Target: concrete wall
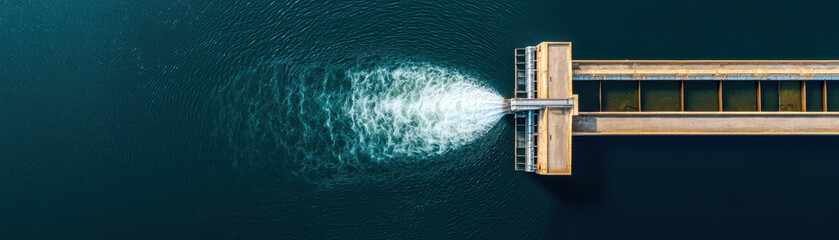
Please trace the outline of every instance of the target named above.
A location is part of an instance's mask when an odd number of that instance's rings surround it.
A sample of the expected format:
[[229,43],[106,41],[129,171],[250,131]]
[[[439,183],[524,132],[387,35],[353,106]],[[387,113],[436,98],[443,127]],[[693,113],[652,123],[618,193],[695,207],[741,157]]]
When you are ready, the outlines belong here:
[[823,112],[798,112],[794,113],[772,112],[691,112],[667,113],[659,112],[609,113],[605,112],[593,113],[581,112],[579,116],[575,116],[573,120],[573,135],[600,134],[839,134],[839,113]]

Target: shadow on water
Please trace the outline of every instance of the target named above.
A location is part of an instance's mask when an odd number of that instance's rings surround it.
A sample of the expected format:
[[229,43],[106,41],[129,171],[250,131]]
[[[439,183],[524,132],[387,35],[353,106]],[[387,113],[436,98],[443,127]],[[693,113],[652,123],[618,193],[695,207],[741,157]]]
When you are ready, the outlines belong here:
[[602,154],[597,148],[598,144],[594,143],[599,139],[594,138],[580,137],[574,137],[572,151],[573,155],[572,176],[543,176],[535,174],[530,174],[531,178],[549,192],[558,201],[569,205],[595,207],[603,205],[604,195],[604,163]]
[[628,236],[643,236],[657,238],[702,239],[776,239],[780,237],[798,238],[802,236],[817,237],[832,233],[839,208],[834,202],[839,201],[839,183],[836,178],[839,167],[835,145],[839,140],[838,136],[618,136],[574,137],[573,177],[530,176],[553,196],[557,203],[551,211],[545,236],[554,237],[561,236],[571,239],[588,239],[595,235],[604,238],[624,238]]

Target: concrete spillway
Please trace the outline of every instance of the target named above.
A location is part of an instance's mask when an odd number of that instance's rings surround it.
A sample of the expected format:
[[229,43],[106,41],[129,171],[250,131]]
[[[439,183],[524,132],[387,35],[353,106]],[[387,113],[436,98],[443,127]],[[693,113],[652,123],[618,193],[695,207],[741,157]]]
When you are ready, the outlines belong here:
[[545,175],[571,175],[571,145],[572,135],[660,134],[839,134],[839,61],[797,61],[657,60],[653,61],[613,60],[572,60],[570,42],[544,42],[536,46],[516,50],[516,79],[515,98],[505,101],[505,110],[514,115],[516,126],[516,152],[515,169]]

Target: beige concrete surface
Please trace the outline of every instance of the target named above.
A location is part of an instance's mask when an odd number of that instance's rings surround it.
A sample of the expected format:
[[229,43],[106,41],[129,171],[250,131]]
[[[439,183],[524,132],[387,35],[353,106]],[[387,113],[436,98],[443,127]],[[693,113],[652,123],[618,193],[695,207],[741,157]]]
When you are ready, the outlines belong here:
[[656,61],[642,60],[575,60],[573,64],[573,74],[582,74],[595,76],[604,75],[657,75],[666,74],[689,75],[752,75],[759,76],[773,74],[808,75],[825,74],[839,74],[839,61],[771,61],[761,60],[747,61],[725,60],[708,61],[704,60],[694,61],[684,60],[680,61],[660,60]]
[[[537,145],[537,173],[543,175],[571,175],[571,122],[574,109],[554,109],[548,108],[540,112]],[[537,98],[548,99],[559,99],[572,98],[571,73],[571,44],[563,42],[546,42],[540,44],[537,49]]]
[[679,113],[669,112],[609,113],[605,112],[591,113],[581,112],[579,116],[573,118],[573,135],[605,134],[839,134],[839,112],[798,112],[794,113],[776,112],[683,112]]
[[544,153],[547,157],[549,161],[542,161],[542,165],[538,172],[539,174],[548,175],[571,175],[571,133],[572,109],[555,109],[549,108],[544,111],[545,127],[544,136],[540,135],[544,144],[540,149],[544,149]]

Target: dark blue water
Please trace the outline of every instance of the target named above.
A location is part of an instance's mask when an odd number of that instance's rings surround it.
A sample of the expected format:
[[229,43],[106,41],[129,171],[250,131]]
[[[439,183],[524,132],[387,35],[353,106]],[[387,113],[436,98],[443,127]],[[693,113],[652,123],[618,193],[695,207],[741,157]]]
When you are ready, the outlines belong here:
[[11,1],[0,1],[0,199],[0,239],[157,239],[488,238],[492,239],[763,238],[808,238],[829,236],[839,221],[839,165],[833,147],[839,138],[827,136],[574,137],[574,177],[541,177],[513,171],[512,122],[498,113],[499,99],[512,96],[513,49],[543,41],[574,41],[574,59],[839,59],[839,30],[832,17],[834,3],[765,2],[591,1],[564,2],[395,1]]

